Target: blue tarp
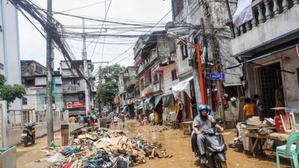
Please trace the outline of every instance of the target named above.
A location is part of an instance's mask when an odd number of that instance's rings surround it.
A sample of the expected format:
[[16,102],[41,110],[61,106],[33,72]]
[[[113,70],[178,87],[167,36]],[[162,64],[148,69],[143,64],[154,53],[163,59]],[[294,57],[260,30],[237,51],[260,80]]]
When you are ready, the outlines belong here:
[[123,110],[121,111],[124,112],[125,112],[125,111],[127,107],[128,106],[124,106]]

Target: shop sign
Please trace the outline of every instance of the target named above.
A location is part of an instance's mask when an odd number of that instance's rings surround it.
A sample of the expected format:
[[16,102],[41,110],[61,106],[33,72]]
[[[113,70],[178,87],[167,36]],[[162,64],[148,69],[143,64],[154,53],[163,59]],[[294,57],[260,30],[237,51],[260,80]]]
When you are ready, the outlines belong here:
[[77,101],[75,102],[67,102],[67,108],[80,108],[84,106],[83,103],[83,101]]
[[147,95],[153,92],[152,85],[151,83],[150,85],[145,88],[144,93],[146,95]]

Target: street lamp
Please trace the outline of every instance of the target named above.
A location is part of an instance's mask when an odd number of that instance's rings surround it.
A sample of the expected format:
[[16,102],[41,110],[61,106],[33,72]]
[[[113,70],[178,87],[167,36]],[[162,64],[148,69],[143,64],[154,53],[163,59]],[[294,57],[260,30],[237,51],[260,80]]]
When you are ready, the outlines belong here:
[[187,43],[191,44],[195,47],[197,51],[198,67],[200,80],[201,94],[202,100],[202,104],[206,104],[204,93],[203,81],[202,72],[201,60],[200,55],[200,49],[199,44],[195,44],[195,43],[189,41],[182,38],[179,38],[175,33],[171,32],[167,32],[166,36],[170,38],[177,39],[178,39],[184,43],[186,44]]

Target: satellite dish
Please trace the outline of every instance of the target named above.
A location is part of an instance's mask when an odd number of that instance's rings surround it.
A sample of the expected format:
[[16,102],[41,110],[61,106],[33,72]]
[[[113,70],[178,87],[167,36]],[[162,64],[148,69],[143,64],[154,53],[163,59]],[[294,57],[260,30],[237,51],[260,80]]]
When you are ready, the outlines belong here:
[[165,30],[168,31],[169,28],[174,28],[175,26],[173,22],[172,21],[168,21],[170,22],[167,22],[165,26]]

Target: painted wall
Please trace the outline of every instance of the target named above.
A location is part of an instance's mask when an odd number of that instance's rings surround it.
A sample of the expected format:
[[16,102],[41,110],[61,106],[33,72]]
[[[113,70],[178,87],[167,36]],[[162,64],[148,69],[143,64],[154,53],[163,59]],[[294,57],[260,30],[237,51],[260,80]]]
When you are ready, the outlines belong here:
[[171,92],[170,88],[171,88],[179,82],[179,79],[177,79],[173,81],[172,80],[172,74],[171,72],[176,69],[176,68],[175,64],[171,64],[173,65],[170,65],[166,68],[163,70],[164,86],[164,93],[169,93]]
[[[21,73],[20,66],[19,43],[19,34],[18,19],[17,10],[9,3],[7,4],[5,0],[0,0],[0,26],[1,24],[3,30],[0,34],[0,61],[4,66],[4,70],[1,70],[0,73],[4,74],[7,79],[7,84],[21,84]],[[20,109],[21,107],[21,101],[20,99],[16,99],[12,104],[11,102],[11,109]]]
[[[61,85],[57,85],[56,84],[55,89],[53,92],[53,96],[55,97],[55,102],[56,108],[58,111],[58,107],[61,111],[62,110],[64,106],[63,102],[62,87]],[[37,90],[36,94],[37,92],[37,99],[36,97],[37,103],[37,109],[40,110],[44,110],[45,101],[46,93],[46,88],[39,90]]]

